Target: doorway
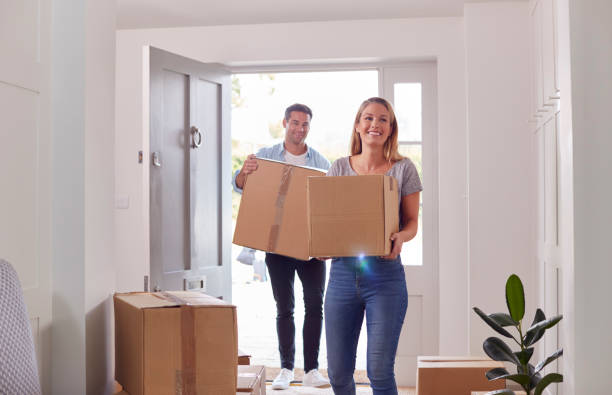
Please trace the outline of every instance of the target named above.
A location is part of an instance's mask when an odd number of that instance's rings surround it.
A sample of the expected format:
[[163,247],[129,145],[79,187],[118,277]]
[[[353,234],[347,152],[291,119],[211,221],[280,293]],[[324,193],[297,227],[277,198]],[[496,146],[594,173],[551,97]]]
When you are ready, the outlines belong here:
[[[393,103],[400,124],[399,151],[414,162],[423,181],[420,234],[403,253],[409,297],[408,310],[400,338],[396,362],[397,383],[402,386],[414,386],[417,355],[437,355],[438,347],[437,215],[437,149],[436,62],[425,62],[386,66],[320,67],[309,66],[308,70],[233,70],[232,76],[223,65],[208,65],[189,60],[190,67],[184,68],[174,61],[162,68],[160,81],[180,79],[174,86],[183,86],[184,106],[177,106],[177,137],[170,140],[179,143],[179,152],[190,146],[196,151],[202,148],[193,146],[200,140],[192,127],[192,118],[182,113],[185,106],[200,103],[207,118],[219,116],[217,126],[207,125],[205,129],[215,130],[220,142],[209,144],[210,149],[216,147],[221,160],[208,162],[220,181],[207,182],[208,192],[195,196],[218,197],[201,207],[217,207],[210,216],[198,216],[219,231],[209,238],[196,237],[222,246],[219,251],[205,247],[199,251],[211,255],[193,270],[193,239],[174,244],[184,266],[155,268],[153,248],[151,258],[151,285],[165,274],[183,279],[182,283],[171,285],[174,289],[198,289],[226,299],[238,306],[239,345],[253,356],[252,363],[275,367],[279,366],[275,322],[275,308],[262,253],[255,252],[248,266],[236,260],[243,249],[230,243],[240,196],[231,192],[229,185],[232,171],[240,168],[245,156],[283,139],[282,118],[286,107],[296,102],[305,103],[313,109],[312,127],[307,141],[331,161],[348,154],[349,139],[356,110],[364,99],[374,96],[383,96]],[[181,200],[193,202],[191,169],[192,155],[184,155],[189,158],[189,166],[182,164],[176,168],[189,182],[190,187]],[[182,214],[183,221],[176,225],[191,235],[200,228],[196,216]],[[357,370],[365,369],[367,338],[363,329],[357,355]],[[296,329],[303,324],[303,306],[300,283],[296,280]],[[296,367],[303,366],[301,330],[296,330]],[[151,172],[158,171],[161,163],[163,169],[164,153],[160,151],[157,162],[152,148]],[[319,362],[322,369],[326,368],[326,347],[323,333]],[[200,90],[211,93],[208,100],[198,100],[199,85],[218,88]],[[205,67],[210,75],[191,76],[192,67]],[[220,104],[211,110],[210,105],[218,95],[214,91],[221,93]],[[161,110],[171,110],[178,100],[170,100]],[[213,78],[216,71],[226,76],[215,82]],[[152,78],[151,97],[155,98],[154,88],[156,79]],[[151,231],[164,230],[166,226],[152,226]],[[164,113],[156,109],[151,115]],[[177,57],[183,63],[189,59]],[[168,199],[178,196],[170,193]],[[213,152],[207,159],[216,157]]]
[[[232,74],[232,173],[239,169],[248,154],[257,152],[260,148],[282,142],[284,135],[282,124],[285,108],[294,103],[304,103],[314,111],[307,143],[331,161],[347,155],[352,122],[356,110],[363,99],[378,95],[378,70],[368,70]],[[239,331],[239,346],[252,355],[252,363],[273,367],[280,367],[276,331],[276,309],[264,261],[265,254],[259,251],[254,252],[249,265],[243,263],[246,252],[241,246],[232,245],[232,301],[238,308],[239,328],[249,328]],[[301,330],[304,317],[302,283],[296,278],[295,283],[296,367],[303,367],[303,343]],[[327,369],[325,334],[323,329],[319,359],[320,368]],[[362,340],[359,345],[357,369],[365,370],[365,357],[366,343]],[[234,191],[232,201],[232,218],[234,227],[241,195]],[[235,258],[242,252],[240,261]],[[326,265],[328,273],[330,262]]]
[[[318,150],[331,161],[349,154],[349,140],[356,111],[363,100],[373,96],[383,96],[394,104],[400,128],[400,152],[415,163],[426,188],[422,195],[419,236],[404,249],[402,256],[406,271],[409,294],[409,307],[399,345],[396,369],[399,385],[414,385],[417,355],[432,355],[437,353],[438,334],[437,239],[437,203],[436,110],[435,62],[426,62],[405,65],[343,70],[265,72],[232,74],[232,173],[240,168],[245,157],[263,147],[280,142],[283,138],[282,118],[286,107],[296,102],[307,104],[314,111],[307,143]],[[246,253],[243,247],[232,245],[232,302],[238,306],[239,328],[249,328],[239,332],[239,345],[253,356],[253,363],[274,367],[280,366],[275,325],[275,306],[264,263],[264,252],[255,252],[248,265],[240,262],[236,259],[240,253]],[[303,367],[301,328],[304,316],[301,284],[297,279],[295,284],[296,300],[296,367]],[[357,353],[356,370],[366,370],[367,340],[364,323]],[[325,338],[323,331],[319,361],[321,369],[327,368]],[[232,200],[232,217],[234,226],[241,195],[234,192]]]

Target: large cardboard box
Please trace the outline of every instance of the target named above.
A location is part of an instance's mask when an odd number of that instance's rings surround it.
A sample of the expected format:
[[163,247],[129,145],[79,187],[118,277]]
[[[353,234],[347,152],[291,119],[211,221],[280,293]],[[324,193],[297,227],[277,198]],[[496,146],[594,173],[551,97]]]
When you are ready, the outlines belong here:
[[382,175],[360,176],[308,177],[308,196],[310,255],[320,257],[334,257],[367,255],[384,256],[390,253],[392,244],[390,240],[391,234],[399,230],[399,195],[397,182],[393,177]]
[[237,393],[241,395],[248,395],[244,393],[252,395],[266,395],[266,390],[265,367],[261,366],[242,365],[238,367],[238,372]]
[[213,297],[196,292],[166,292],[162,293],[127,293],[114,295],[115,319],[115,378],[130,395],[171,394],[235,394],[237,378],[236,358],[238,349],[236,310],[234,306]]
[[504,367],[503,363],[486,358],[480,357],[443,357],[437,356],[433,357],[419,356],[417,363],[417,395],[439,395],[443,394],[464,395],[471,395],[472,391],[489,391],[506,388],[506,384],[504,379],[489,381],[486,377],[486,372],[491,369]]
[[311,255],[309,254],[306,195],[306,181],[308,176],[323,176],[324,172],[311,168],[290,165],[286,163],[258,158],[258,170],[248,175],[243,191],[234,234],[233,243],[239,245],[263,251],[275,253],[307,261]]

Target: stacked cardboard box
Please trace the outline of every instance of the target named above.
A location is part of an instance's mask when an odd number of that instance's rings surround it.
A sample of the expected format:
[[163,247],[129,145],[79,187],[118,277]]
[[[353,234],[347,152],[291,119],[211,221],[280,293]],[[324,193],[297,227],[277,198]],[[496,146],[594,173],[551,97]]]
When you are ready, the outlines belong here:
[[239,245],[263,251],[276,253],[302,260],[308,260],[310,256],[309,251],[306,203],[306,179],[310,176],[323,176],[324,172],[310,168],[291,165],[281,162],[257,158],[258,170],[248,175],[243,191],[234,234],[233,243]]
[[240,365],[238,368],[237,395],[245,395],[249,394],[254,395],[265,395],[266,391],[265,366],[260,366]]
[[162,293],[134,293],[118,294],[114,295],[115,319],[115,355],[116,361],[115,378],[130,395],[153,394],[188,393],[228,395],[236,394],[237,370],[237,324],[235,307],[218,299],[196,292],[166,292]]
[[464,395],[471,395],[472,391],[491,391],[505,388],[506,384],[504,379],[489,381],[486,377],[486,372],[491,369],[504,367],[503,363],[486,358],[480,357],[461,357],[419,356],[417,363],[417,395],[439,395],[443,394]]

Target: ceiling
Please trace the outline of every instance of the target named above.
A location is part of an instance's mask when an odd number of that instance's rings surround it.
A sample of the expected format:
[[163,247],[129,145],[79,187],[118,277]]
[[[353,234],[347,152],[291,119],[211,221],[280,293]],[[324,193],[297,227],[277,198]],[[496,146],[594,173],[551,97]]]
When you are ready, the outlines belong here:
[[311,0],[304,1],[288,0],[122,0],[117,0],[118,13],[117,18],[117,29],[128,29],[195,26],[258,24],[294,22],[303,22],[345,20],[356,20],[421,17],[443,17],[462,16],[465,0]]

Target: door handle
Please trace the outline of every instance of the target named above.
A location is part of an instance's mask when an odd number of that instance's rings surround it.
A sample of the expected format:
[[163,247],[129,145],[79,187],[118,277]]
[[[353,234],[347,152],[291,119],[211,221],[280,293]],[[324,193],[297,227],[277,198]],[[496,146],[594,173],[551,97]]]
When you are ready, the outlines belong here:
[[191,129],[192,144],[192,148],[198,148],[201,146],[202,142],[202,134],[196,126],[192,126]]
[[156,167],[161,167],[161,164],[159,156],[159,152],[153,152],[152,155],[152,164]]

